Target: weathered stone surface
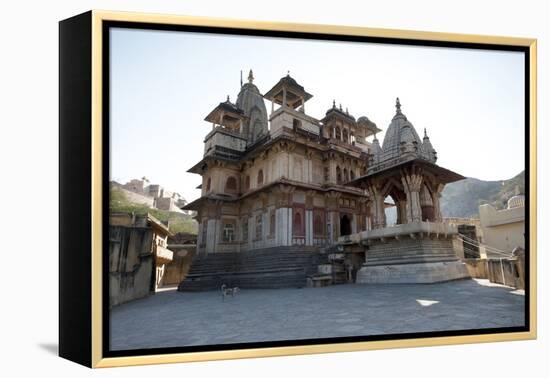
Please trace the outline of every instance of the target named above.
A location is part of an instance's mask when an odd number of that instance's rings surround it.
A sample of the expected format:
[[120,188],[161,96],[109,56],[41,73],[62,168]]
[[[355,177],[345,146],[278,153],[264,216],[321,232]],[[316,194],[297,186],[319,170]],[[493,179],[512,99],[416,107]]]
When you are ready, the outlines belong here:
[[153,279],[154,263],[154,258],[151,250],[151,246],[153,238],[153,231],[149,228],[134,228],[119,226],[109,226],[109,290],[110,306],[113,306],[150,295],[151,289],[151,283]]
[[454,251],[452,237],[456,235],[456,226],[442,223],[415,222],[360,233],[356,238],[368,244],[365,263],[358,273],[356,283],[428,283],[441,282],[470,277],[466,266],[459,260]]
[[457,261],[451,261],[447,262],[441,262],[410,264],[400,264],[372,266],[365,266],[358,271],[356,283],[365,284],[379,284],[383,283],[402,284],[420,284],[442,282],[466,278],[469,278],[469,274],[464,263]]

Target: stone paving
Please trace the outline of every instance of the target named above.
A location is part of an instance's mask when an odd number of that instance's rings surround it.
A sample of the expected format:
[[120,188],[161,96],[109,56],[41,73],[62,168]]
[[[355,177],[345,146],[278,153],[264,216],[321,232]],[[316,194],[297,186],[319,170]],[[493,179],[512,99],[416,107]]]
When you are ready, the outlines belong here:
[[175,291],[165,291],[149,297],[118,306],[111,310],[111,349],[115,350],[285,340],[434,331],[519,326],[524,325],[524,291],[492,284],[485,280],[462,280],[444,283],[409,285],[340,285],[317,288],[262,290],[243,290],[234,298],[230,297],[223,301],[219,292],[184,293]]

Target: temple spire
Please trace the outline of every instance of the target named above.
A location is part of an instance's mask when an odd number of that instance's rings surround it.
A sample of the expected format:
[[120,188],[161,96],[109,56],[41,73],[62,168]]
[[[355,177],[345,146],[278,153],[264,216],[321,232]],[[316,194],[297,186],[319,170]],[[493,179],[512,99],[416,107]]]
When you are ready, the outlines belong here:
[[401,112],[401,104],[398,96],[396,99],[396,111],[399,115]]
[[334,99],[333,101],[333,109],[337,108],[336,107],[336,104]]
[[251,68],[249,72],[248,79],[249,83],[253,83],[254,78],[252,69]]
[[243,85],[243,72],[244,71],[240,70],[240,87],[244,86]]
[[424,128],[424,139],[428,138],[426,128]]

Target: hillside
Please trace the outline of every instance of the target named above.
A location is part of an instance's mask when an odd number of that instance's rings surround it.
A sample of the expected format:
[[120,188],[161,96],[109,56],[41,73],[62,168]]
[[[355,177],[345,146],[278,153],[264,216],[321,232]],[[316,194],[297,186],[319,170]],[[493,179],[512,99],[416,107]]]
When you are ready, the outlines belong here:
[[169,228],[172,233],[184,233],[197,234],[198,230],[198,224],[190,215],[162,210],[151,208],[143,204],[133,202],[127,198],[123,191],[116,187],[111,187],[110,192],[110,211],[115,212],[133,212],[137,214],[144,214],[149,213],[158,219],[164,222],[169,221]]
[[509,180],[497,181],[485,181],[473,178],[468,178],[464,180],[453,183],[447,185],[443,191],[441,199],[441,206],[443,217],[478,217],[478,208],[480,204],[490,203],[498,209],[502,209],[506,207],[508,199],[516,194],[516,186],[521,194],[525,192],[525,176],[524,171]]

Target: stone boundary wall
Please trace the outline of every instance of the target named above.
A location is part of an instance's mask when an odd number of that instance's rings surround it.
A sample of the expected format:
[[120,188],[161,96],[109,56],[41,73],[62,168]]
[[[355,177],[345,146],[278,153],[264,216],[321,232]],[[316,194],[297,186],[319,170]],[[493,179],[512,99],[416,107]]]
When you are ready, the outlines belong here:
[[153,237],[153,231],[149,228],[114,226],[109,226],[109,289],[110,297],[109,299],[110,307],[136,299],[147,296],[152,292],[154,260],[151,248]]
[[491,282],[521,289],[525,289],[525,265],[524,258],[520,256],[521,257],[498,259],[465,259],[463,260],[472,278],[488,279]]

